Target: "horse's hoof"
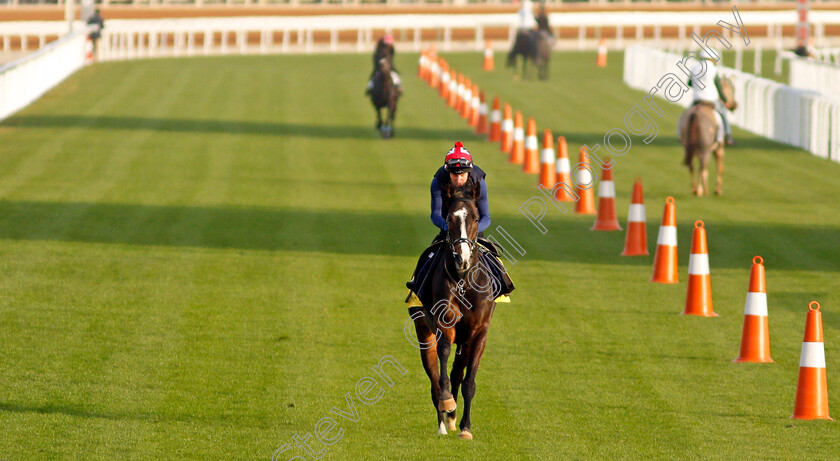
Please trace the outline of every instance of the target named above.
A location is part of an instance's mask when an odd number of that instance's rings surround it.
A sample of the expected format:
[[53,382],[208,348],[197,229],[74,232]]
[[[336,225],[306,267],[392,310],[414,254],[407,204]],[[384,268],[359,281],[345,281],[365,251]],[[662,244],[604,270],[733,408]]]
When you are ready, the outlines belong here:
[[451,431],[455,431],[457,430],[456,421],[457,417],[456,416],[456,412],[454,411],[446,414],[447,425],[449,430]]
[[447,431],[444,422],[440,422],[439,424],[439,428],[438,435],[447,435]]
[[460,439],[465,440],[471,440],[473,439],[473,435],[467,430],[464,430],[460,432],[459,437]]
[[457,405],[453,397],[449,399],[439,401],[439,411],[443,411],[448,413],[456,410]]

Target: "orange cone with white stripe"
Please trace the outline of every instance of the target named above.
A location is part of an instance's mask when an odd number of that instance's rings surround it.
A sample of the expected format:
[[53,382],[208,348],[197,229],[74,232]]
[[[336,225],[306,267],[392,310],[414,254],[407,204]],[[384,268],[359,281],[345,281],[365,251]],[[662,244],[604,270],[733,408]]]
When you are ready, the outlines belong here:
[[624,249],[621,256],[635,256],[648,255],[646,225],[646,216],[641,178],[636,178],[634,182],[634,188],[628,214],[628,222]]
[[[481,91],[479,93],[479,106],[478,110],[477,121],[475,125],[476,130],[475,131],[476,134],[488,134],[488,126],[487,122],[488,108],[486,102],[485,92]],[[496,110],[498,110],[498,106],[497,104]]]
[[[477,85],[473,84],[472,93],[472,97],[469,122],[471,127],[476,128],[479,121],[480,113],[481,99],[479,95],[479,90]],[[486,112],[486,106],[485,109]]]
[[540,185],[549,190],[553,188],[556,182],[555,165],[555,153],[553,135],[549,129],[545,129],[544,132],[542,149],[540,155]]
[[483,66],[483,70],[488,71],[494,71],[494,56],[490,40],[487,40],[485,49],[484,54]]
[[418,67],[418,77],[424,80],[428,81],[428,75],[427,77],[428,67],[428,59],[427,50],[422,50],[419,58]]
[[[555,180],[554,184],[561,183],[566,184],[570,189],[572,186],[570,164],[568,154],[568,147],[564,136],[557,137],[557,157],[555,163]],[[561,201],[573,201],[575,200],[567,189],[563,187],[558,187],[555,193],[555,199]]]
[[832,419],[829,415],[826,369],[823,334],[820,307],[818,301],[812,301],[809,305],[809,311],[806,318],[805,333],[801,351],[799,373],[793,419]]
[[439,88],[440,82],[441,67],[440,67],[437,56],[434,54],[434,50],[432,48],[432,53],[430,59],[431,60],[430,67],[430,72],[429,85],[433,88],[437,90]]
[[[617,219],[615,201],[615,191],[611,168],[602,168],[602,177],[599,186],[599,196],[598,215],[594,224],[590,230],[607,231],[611,231],[622,230]],[[608,162],[607,158],[604,162]]]
[[524,163],[524,136],[523,117],[520,111],[515,111],[512,148],[509,158],[509,162],[515,164],[520,164]]
[[529,117],[527,127],[524,149],[524,157],[523,170],[525,173],[534,174],[540,173],[540,156],[538,150],[537,128],[534,119]]
[[754,256],[751,270],[749,286],[746,298],[744,314],[744,320],[739,357],[733,362],[753,362],[760,363],[773,362],[770,356],[769,329],[765,275],[762,256]]
[[607,64],[607,52],[606,39],[601,37],[599,44],[597,57],[596,62],[597,66],[601,67],[605,67]]
[[662,220],[658,235],[656,253],[655,251],[653,274],[650,281],[658,283],[673,284],[678,283],[678,267],[677,234],[675,205],[673,197],[667,197]]
[[511,106],[506,103],[504,107],[504,117],[501,126],[500,149],[502,152],[510,154],[513,148],[513,139],[514,125]]
[[448,96],[449,94],[448,103],[449,107],[454,108],[456,107],[458,99],[458,75],[454,70],[450,70],[450,74],[449,89]]
[[463,100],[465,93],[465,76],[459,72],[457,76],[456,95],[454,105],[452,106],[456,111],[456,113],[460,113],[462,108]]
[[703,221],[697,220],[695,224],[692,240],[692,246],[689,261],[689,275],[685,309],[683,314],[710,317],[718,316],[713,309],[710,275],[706,234]]
[[440,82],[438,88],[440,97],[444,99],[444,101],[448,101],[449,96],[450,80],[451,77],[449,69],[448,64],[445,60],[441,59],[440,62],[441,67],[441,71]]
[[574,175],[575,193],[580,197],[576,202],[575,213],[590,215],[596,213],[594,202],[594,194],[592,189],[596,180],[595,179],[594,170],[588,161],[588,153],[585,147],[581,146],[579,154],[579,162],[575,167]]
[[502,115],[500,109],[499,97],[494,97],[492,109],[490,116],[490,122],[488,138],[488,142],[501,142],[501,131]]
[[462,96],[461,104],[460,109],[460,113],[461,117],[469,121],[471,119],[472,109],[473,92],[472,83],[469,78],[465,78],[464,89]]

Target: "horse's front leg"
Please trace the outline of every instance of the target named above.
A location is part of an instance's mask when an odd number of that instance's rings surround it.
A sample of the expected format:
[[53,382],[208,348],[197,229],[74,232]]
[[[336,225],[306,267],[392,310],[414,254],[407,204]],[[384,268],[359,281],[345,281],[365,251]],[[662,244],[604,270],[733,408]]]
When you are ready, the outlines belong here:
[[487,325],[473,333],[468,343],[469,345],[468,352],[466,374],[462,386],[462,394],[464,398],[464,405],[463,414],[460,424],[461,433],[459,435],[460,439],[472,440],[470,415],[472,400],[475,394],[476,387],[475,380],[485,346],[488,327]]
[[376,126],[377,130],[380,130],[383,124],[381,112],[381,108],[377,107],[376,110],[377,120],[377,124]]
[[[469,355],[469,344],[462,344],[457,347],[457,351],[453,362],[453,366],[451,370],[451,384],[453,397],[457,404],[458,393],[464,377],[464,373]],[[446,420],[449,430],[453,431],[456,430],[456,411],[451,412],[446,414]]]
[[[438,359],[440,368],[439,384],[440,392],[438,402],[438,411],[445,413],[453,412],[456,408],[456,403],[451,392],[451,384],[448,369],[448,362],[452,344],[454,340],[454,328],[448,328],[438,341],[437,346]],[[440,418],[443,419],[443,414]]]
[[415,329],[416,334],[420,348],[420,355],[422,364],[431,384],[431,399],[436,411],[438,428],[440,434],[445,435],[446,431],[441,414],[437,409],[438,400],[440,393],[438,362],[437,350],[435,334],[431,330],[422,316],[416,317],[412,315],[414,319]]

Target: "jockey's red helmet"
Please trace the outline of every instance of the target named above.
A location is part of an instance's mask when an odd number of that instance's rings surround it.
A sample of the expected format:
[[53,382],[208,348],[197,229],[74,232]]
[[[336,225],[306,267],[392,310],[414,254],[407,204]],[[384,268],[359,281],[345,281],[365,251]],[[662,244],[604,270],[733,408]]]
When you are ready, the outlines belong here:
[[392,35],[390,34],[386,34],[383,38],[384,43],[388,44],[389,45],[393,45],[394,41],[394,39]]
[[445,167],[446,171],[457,174],[472,170],[472,158],[469,152],[460,141],[455,143],[454,147],[449,150],[445,158]]

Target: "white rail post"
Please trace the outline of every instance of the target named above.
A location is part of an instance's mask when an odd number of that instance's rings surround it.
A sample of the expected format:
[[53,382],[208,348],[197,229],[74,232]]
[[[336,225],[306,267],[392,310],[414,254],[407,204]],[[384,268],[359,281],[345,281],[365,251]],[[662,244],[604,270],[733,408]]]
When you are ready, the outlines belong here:
[[757,76],[761,76],[762,62],[762,47],[760,42],[756,42],[754,57],[754,71],[753,73]]
[[414,30],[413,51],[417,52],[421,50],[421,31],[420,27],[415,27]]
[[616,26],[616,47],[619,49],[623,49],[623,26],[624,25],[620,24]]

